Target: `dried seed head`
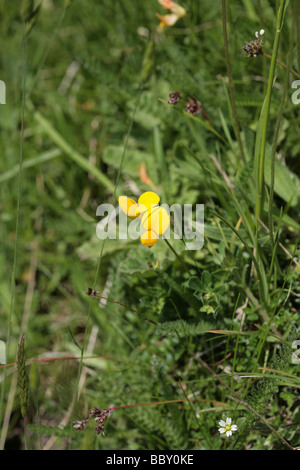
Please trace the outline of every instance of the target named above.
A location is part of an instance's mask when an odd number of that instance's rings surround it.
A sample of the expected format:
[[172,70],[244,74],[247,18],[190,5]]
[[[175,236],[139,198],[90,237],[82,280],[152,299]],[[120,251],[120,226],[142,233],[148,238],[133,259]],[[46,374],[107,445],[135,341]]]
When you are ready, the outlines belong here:
[[90,296],[91,294],[92,296],[93,290],[93,289],[89,287],[87,291],[86,290],[86,294]]
[[190,94],[186,93],[185,92],[183,96],[178,92],[174,92],[176,93],[170,93],[168,103],[171,104],[177,104],[179,100],[183,100],[186,104],[185,111],[189,114],[195,116],[201,113],[204,117],[209,123],[212,128],[213,126],[209,118],[203,109],[200,102]]
[[199,103],[195,100],[190,101],[192,102],[187,102],[186,107],[186,112],[194,116],[200,113],[201,113],[201,107]]
[[101,431],[104,438],[105,437],[104,428],[100,426],[96,426],[98,427],[95,427],[95,432],[97,435],[100,434]]
[[86,425],[89,420],[78,420],[73,423],[73,428],[77,430],[83,431],[85,429]]
[[100,293],[100,292],[89,287],[87,291],[86,290],[86,294],[89,296],[91,296],[96,299],[97,299],[97,297]]
[[244,49],[245,51],[248,55],[248,57],[255,58],[262,54],[262,41],[258,39],[255,39],[245,44]]
[[178,92],[174,92],[169,94],[169,98],[168,103],[171,104],[177,104],[179,101],[181,97],[180,98],[180,93]]
[[94,408],[90,410],[90,414],[94,419],[97,425],[95,429],[95,434],[100,434],[101,431],[102,433],[105,438],[104,427],[105,423],[108,417],[109,417],[113,410],[112,408],[106,409],[105,409]]
[[89,412],[92,417],[95,417],[100,415],[102,411],[102,410],[95,407],[95,408],[90,409]]

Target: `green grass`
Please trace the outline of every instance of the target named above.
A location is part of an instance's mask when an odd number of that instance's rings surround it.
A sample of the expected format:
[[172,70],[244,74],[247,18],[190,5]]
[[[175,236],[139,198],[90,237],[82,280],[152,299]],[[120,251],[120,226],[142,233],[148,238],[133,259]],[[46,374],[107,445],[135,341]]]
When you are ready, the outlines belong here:
[[[6,105],[0,105],[0,236],[0,340],[6,342],[7,364],[0,364],[0,449],[193,450],[246,449],[263,450],[294,449],[300,446],[299,364],[291,361],[299,334],[299,172],[298,105],[292,104],[292,84],[300,70],[300,26],[297,0],[220,2],[181,0],[188,14],[161,32],[156,14],[165,12],[156,0],[88,1],[40,2],[14,2],[0,1],[0,79],[6,83]],[[160,240],[151,250],[135,240],[100,240],[96,234],[96,208],[105,202],[117,206],[117,196],[126,195],[137,200],[141,193],[152,190],[159,194],[162,204],[204,204],[205,220],[204,247],[200,250],[186,250],[186,240]],[[74,422],[88,419],[90,408],[115,409],[105,423],[105,437],[94,432],[95,424],[89,421],[82,432],[73,428]],[[196,97],[208,117],[188,114],[182,101],[175,105],[168,104],[169,93],[176,91]],[[242,49],[262,27],[265,31],[262,56],[250,59]],[[218,434],[219,421],[229,416],[239,428],[229,439]],[[85,293],[89,286],[101,293],[95,299]]]

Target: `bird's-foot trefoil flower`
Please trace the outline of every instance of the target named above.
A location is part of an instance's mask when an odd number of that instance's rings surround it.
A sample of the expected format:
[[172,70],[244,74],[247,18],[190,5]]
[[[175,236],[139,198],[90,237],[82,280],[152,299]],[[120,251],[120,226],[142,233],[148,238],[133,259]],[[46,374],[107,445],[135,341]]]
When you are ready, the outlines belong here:
[[181,18],[186,15],[186,11],[183,7],[171,0],[158,0],[158,1],[163,8],[172,12],[170,14],[164,15],[156,14],[156,15],[160,20],[160,26],[163,30],[166,26],[172,26]]
[[150,247],[157,243],[159,236],[163,235],[167,230],[170,224],[170,218],[165,208],[159,206],[160,197],[155,192],[147,191],[140,196],[137,203],[132,199],[125,196],[120,196],[118,199],[119,205],[122,211],[130,218],[135,219],[139,217],[141,221],[141,225],[145,231],[140,238],[143,245]]
[[228,437],[229,437],[233,434],[231,433],[238,430],[237,425],[233,424],[232,425],[232,420],[229,416],[228,418],[227,416],[226,421],[222,420],[219,423],[220,428],[219,429],[220,434],[225,434],[227,438]]

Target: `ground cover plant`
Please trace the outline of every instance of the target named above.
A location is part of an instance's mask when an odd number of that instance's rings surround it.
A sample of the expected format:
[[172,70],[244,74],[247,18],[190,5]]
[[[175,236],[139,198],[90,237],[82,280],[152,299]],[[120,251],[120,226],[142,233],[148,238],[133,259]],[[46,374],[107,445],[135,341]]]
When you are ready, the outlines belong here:
[[[0,190],[1,245],[0,254],[0,449],[157,450],[292,450],[300,448],[299,271],[299,217],[300,3],[296,0],[197,0],[122,0],[61,0],[15,1],[1,0],[0,85]],[[99,236],[105,215],[96,211],[103,203],[113,206],[119,217],[123,213],[127,225],[138,221],[147,232],[136,239]],[[163,204],[192,207],[190,230],[204,242],[196,248],[186,232],[179,238],[174,214],[165,215]],[[196,207],[203,207],[203,218],[198,221]]]

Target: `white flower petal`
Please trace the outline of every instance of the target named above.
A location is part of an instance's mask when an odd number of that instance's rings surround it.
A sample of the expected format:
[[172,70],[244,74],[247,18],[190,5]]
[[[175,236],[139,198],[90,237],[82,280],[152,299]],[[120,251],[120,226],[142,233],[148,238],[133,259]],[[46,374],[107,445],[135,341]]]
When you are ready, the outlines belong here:
[[231,418],[227,417],[226,420],[226,424],[231,424],[231,420],[232,422]]
[[260,35],[263,35],[265,33],[264,29],[261,29],[260,31]]
[[258,34],[257,30],[255,34],[256,38],[258,38]]
[[231,431],[227,431],[226,434],[227,438],[228,437],[232,435],[232,432]]
[[221,420],[219,421],[219,425],[223,427],[223,425],[224,427],[226,423],[224,422],[226,421]]
[[225,431],[225,428],[219,428],[220,435],[221,433],[222,435]]
[[232,425],[231,428],[232,431],[236,431],[237,429],[237,425]]

